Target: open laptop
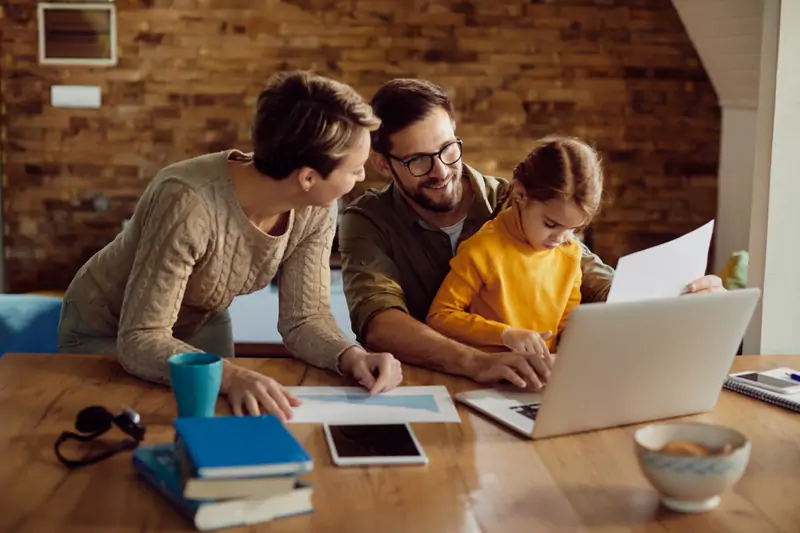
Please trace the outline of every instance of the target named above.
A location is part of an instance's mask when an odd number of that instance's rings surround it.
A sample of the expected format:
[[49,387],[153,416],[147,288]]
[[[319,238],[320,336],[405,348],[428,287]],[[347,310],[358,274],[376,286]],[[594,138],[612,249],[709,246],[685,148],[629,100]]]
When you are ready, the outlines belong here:
[[536,439],[705,412],[715,405],[760,295],[758,287],[730,291],[633,302],[583,304],[573,310],[559,342],[557,358],[547,385],[541,394],[522,392],[512,386],[470,391],[454,395],[456,400],[468,405],[525,436]]

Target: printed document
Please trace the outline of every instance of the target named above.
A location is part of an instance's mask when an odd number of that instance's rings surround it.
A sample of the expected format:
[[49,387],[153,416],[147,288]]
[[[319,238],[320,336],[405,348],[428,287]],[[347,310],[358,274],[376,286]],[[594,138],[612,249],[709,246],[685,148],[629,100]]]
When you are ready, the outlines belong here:
[[459,415],[446,386],[409,386],[401,387],[370,397],[368,390],[362,387],[321,387],[299,386],[285,388],[302,402],[300,406],[293,408],[293,417],[288,423],[374,424],[433,422],[460,422]]
[[689,283],[705,275],[714,224],[714,219],[698,229],[666,243],[625,256],[620,258],[607,300],[608,303],[643,300],[678,296],[682,294]]

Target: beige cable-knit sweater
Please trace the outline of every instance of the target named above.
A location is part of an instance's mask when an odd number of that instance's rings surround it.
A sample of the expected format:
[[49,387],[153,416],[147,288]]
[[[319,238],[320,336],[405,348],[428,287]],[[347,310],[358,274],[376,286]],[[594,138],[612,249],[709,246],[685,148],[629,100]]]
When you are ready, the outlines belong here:
[[299,358],[320,367],[336,370],[339,355],[353,343],[340,329],[331,315],[329,303],[330,272],[329,259],[336,223],[329,208],[309,207],[291,212],[287,228],[281,236],[268,236],[251,223],[238,203],[227,165],[227,158],[244,159],[242,152],[224,151],[183,161],[162,169],[142,195],[129,225],[116,239],[92,257],[78,272],[67,292],[82,317],[83,327],[89,335],[116,338],[119,361],[127,371],[146,380],[169,383],[168,357],[173,354],[198,350],[172,335],[188,338],[214,313],[227,309],[235,296],[250,293],[268,286],[280,267],[278,329],[288,349]]

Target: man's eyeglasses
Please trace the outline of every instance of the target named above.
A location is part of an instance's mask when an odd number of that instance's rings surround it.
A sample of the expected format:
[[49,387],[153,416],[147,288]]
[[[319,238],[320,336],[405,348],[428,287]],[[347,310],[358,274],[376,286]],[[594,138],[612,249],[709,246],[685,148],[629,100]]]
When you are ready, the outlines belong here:
[[462,139],[457,139],[441,148],[438,153],[416,155],[406,160],[403,160],[391,154],[386,154],[387,157],[395,160],[404,165],[413,176],[418,177],[424,176],[432,170],[434,165],[434,157],[438,157],[444,164],[449,166],[458,162],[462,156]]

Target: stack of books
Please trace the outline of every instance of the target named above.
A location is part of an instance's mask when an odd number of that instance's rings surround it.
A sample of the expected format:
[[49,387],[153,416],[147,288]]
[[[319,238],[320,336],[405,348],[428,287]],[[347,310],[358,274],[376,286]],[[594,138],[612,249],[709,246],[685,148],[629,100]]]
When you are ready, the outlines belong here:
[[210,530],[266,522],[274,519],[312,511],[312,486],[298,477],[313,470],[313,459],[274,415],[241,417],[179,418],[174,421],[175,437],[172,443],[139,446],[133,453],[133,467],[140,476],[159,491],[167,500],[199,530]]

